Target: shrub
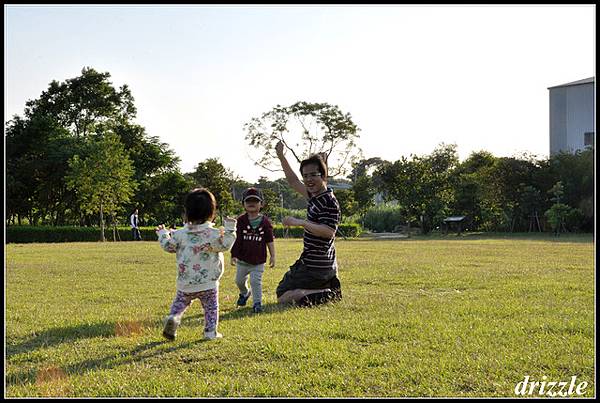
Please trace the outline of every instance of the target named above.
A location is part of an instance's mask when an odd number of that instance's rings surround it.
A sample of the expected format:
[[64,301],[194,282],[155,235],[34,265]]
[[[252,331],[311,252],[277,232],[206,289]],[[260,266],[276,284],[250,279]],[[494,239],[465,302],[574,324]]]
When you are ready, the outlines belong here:
[[584,213],[579,209],[573,208],[565,204],[559,203],[555,203],[550,209],[545,212],[545,216],[554,232],[560,232],[564,230],[578,231],[584,219]]
[[[281,225],[274,225],[274,236],[277,238],[303,238],[304,228],[299,226],[288,227],[287,229]],[[348,224],[341,224],[338,226],[338,230],[335,237],[355,237],[359,236],[362,231],[361,225],[354,223]]]
[[267,214],[273,223],[277,222],[281,222],[283,217],[290,216],[302,219],[307,219],[307,213],[306,209],[289,209],[278,207],[273,207],[271,210],[271,214]]
[[[59,226],[60,227],[48,226],[6,226],[6,243],[47,243],[70,242],[96,242],[100,241],[101,231],[99,227]],[[127,241],[133,240],[131,228],[127,227],[117,227],[118,234],[116,240]],[[144,227],[139,229],[143,240],[157,240],[154,227]],[[113,230],[111,226],[104,229],[106,241],[113,241]]]
[[363,220],[363,226],[371,231],[380,232],[391,232],[403,225],[406,225],[406,220],[401,211],[400,207],[392,206],[379,206],[368,209],[365,214]]
[[[100,227],[94,227],[62,226],[60,227],[42,226],[6,226],[6,243],[48,243],[71,242],[100,242]],[[285,238],[283,237],[302,238],[304,231],[302,227],[291,227],[285,232],[283,225],[274,225],[274,229],[275,237]],[[361,228],[359,224],[341,224],[339,227],[338,236],[355,237],[361,233]],[[117,241],[133,241],[131,228],[127,227],[117,227]],[[140,227],[140,232],[143,240],[148,241],[154,241],[158,239],[154,227]],[[113,228],[105,228],[105,235],[106,241],[113,242]]]

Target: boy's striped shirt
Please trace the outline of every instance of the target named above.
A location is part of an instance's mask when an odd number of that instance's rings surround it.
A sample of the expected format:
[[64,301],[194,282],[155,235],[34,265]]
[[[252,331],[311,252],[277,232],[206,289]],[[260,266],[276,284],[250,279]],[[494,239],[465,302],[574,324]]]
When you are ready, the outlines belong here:
[[[316,236],[305,230],[304,233],[304,249],[300,258],[308,268],[317,269],[333,269],[337,268],[335,248],[334,242],[335,236],[331,239],[327,239]],[[307,211],[307,217],[308,221],[319,224],[323,224],[337,231],[341,214],[339,204],[333,193],[332,189],[328,188],[326,192],[310,198],[308,202]]]

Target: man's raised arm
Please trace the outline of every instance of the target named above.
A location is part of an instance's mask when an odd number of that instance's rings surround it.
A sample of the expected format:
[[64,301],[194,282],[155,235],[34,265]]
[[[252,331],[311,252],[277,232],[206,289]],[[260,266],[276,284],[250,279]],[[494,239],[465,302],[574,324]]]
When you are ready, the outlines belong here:
[[282,168],[284,171],[286,179],[291,187],[298,192],[308,199],[309,197],[308,193],[305,186],[299,179],[292,169],[284,155],[283,151],[284,147],[283,142],[279,141],[276,146],[276,152],[281,164]]

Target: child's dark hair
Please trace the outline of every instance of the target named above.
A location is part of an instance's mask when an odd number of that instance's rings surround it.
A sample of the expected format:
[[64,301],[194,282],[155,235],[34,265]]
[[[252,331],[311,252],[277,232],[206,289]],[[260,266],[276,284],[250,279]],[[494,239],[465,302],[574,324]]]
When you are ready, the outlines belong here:
[[208,190],[204,188],[195,188],[186,195],[184,203],[186,221],[191,222],[201,222],[212,221],[216,213],[216,200],[213,194]]
[[300,173],[303,174],[302,170],[306,165],[313,164],[317,166],[323,180],[327,180],[328,174],[328,170],[326,162],[320,154],[315,154],[304,160],[300,164]]

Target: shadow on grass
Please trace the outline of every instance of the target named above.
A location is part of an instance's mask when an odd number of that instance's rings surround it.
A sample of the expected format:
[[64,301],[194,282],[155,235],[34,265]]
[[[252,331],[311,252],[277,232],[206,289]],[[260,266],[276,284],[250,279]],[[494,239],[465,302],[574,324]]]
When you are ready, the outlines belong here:
[[[153,341],[138,345],[129,351],[120,350],[99,358],[88,359],[58,368],[55,370],[67,377],[71,375],[80,375],[85,372],[112,368],[139,362],[158,356],[170,353],[209,341],[201,338],[200,339],[183,343],[164,340]],[[6,358],[23,353],[28,353],[38,349],[50,347],[65,343],[70,343],[86,338],[122,336],[121,331],[132,328],[128,322],[125,327],[121,322],[107,322],[94,324],[85,324],[51,329],[34,335],[16,344],[7,344],[6,349],[7,354]],[[264,312],[259,314],[254,313],[250,307],[239,308],[220,314],[220,320],[238,319],[251,316],[256,317],[285,311],[291,309],[312,309],[310,308],[300,308],[292,304],[270,303],[263,305]],[[46,367],[38,367],[14,372],[6,375],[5,382],[6,387],[40,383],[40,376],[45,373]],[[133,326],[134,331],[143,333],[147,327],[156,327],[157,322],[147,321],[137,328]],[[203,319],[203,314],[189,315],[187,319]],[[156,348],[168,344],[168,348]]]
[[[71,343],[81,339],[101,337],[119,337],[145,333],[146,329],[159,327],[160,319],[151,320],[116,322],[105,322],[90,324],[81,324],[70,326],[54,328],[39,332],[15,343],[7,341],[6,348],[6,358],[16,355],[30,352],[34,350],[56,346],[65,343]],[[295,305],[287,304],[270,303],[263,305],[264,312],[258,314],[253,312],[251,307],[235,308],[228,311],[221,311],[219,321],[251,317],[259,317],[263,315],[271,314],[297,308]],[[193,315],[184,315],[184,319],[204,319],[204,314],[200,306],[200,313]]]
[[[171,342],[165,340],[149,342],[135,347],[127,353],[121,351],[99,358],[84,360],[80,362],[60,367],[60,371],[68,376],[71,375],[80,375],[88,371],[94,371],[100,369],[110,369],[115,367],[143,361],[147,359],[190,347],[199,343],[207,342],[201,339],[189,342],[176,344],[164,349],[156,349],[154,348]],[[35,368],[10,374],[6,376],[6,387],[37,383],[39,380],[40,369]]]
[[90,324],[81,324],[70,326],[54,328],[36,333],[22,341],[12,344],[7,341],[6,348],[7,358],[17,354],[26,353],[41,348],[52,347],[64,343],[70,343],[80,339],[94,338],[99,337],[113,337],[126,336],[143,333],[144,329],[156,326],[158,322],[150,320],[142,320],[140,321],[131,321],[105,322]]
[[11,344],[8,340],[6,347],[7,358],[17,354],[24,353],[41,348],[51,347],[63,343],[72,342],[79,339],[102,337],[109,337],[115,334],[115,323],[97,323],[93,324],[83,324],[65,327],[53,328],[37,333],[16,344]]

